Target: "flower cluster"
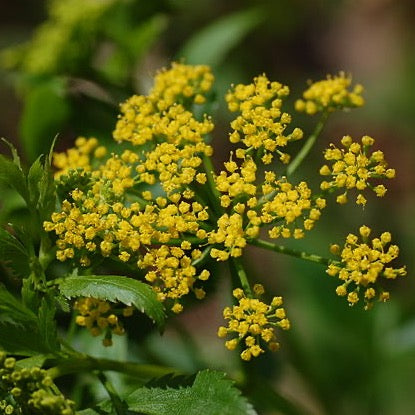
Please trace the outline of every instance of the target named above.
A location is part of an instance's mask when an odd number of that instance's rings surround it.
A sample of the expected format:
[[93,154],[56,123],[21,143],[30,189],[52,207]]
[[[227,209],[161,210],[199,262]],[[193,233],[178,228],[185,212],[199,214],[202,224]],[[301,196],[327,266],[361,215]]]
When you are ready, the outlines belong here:
[[103,340],[104,347],[112,345],[112,334],[123,335],[125,331],[119,316],[128,317],[132,315],[135,307],[129,306],[116,307],[116,305],[103,300],[88,297],[86,298],[81,298],[76,301],[73,308],[79,313],[76,318],[76,323],[81,326],[87,328],[93,336],[98,336],[105,332],[105,336]]
[[275,152],[283,163],[288,163],[290,159],[289,155],[281,151],[288,143],[303,138],[302,129],[296,128],[290,133],[284,135],[286,128],[291,122],[291,115],[282,111],[283,100],[289,93],[289,88],[277,82],[270,82],[266,76],[262,75],[255,78],[253,83],[247,85],[237,84],[226,96],[229,110],[234,112],[238,111],[242,114],[231,122],[232,132],[229,138],[232,143],[242,143],[246,149],[239,149],[239,157],[243,157],[248,153],[259,150],[263,164],[271,164]]
[[328,76],[327,79],[312,83],[308,89],[303,94],[303,99],[296,100],[295,109],[300,112],[304,112],[311,115],[321,111],[326,111],[330,112],[339,109],[358,107],[364,105],[364,100],[361,95],[363,91],[363,87],[358,84],[354,86],[352,90],[348,90],[352,82],[351,78],[341,72],[338,76]]
[[[54,156],[58,193],[64,196],[59,209],[44,224],[45,230],[56,235],[57,259],[93,269],[96,263],[108,257],[125,264],[133,278],[141,278],[151,285],[159,300],[175,313],[183,311],[183,297],[191,292],[200,300],[205,297],[204,282],[211,277],[204,263],[210,260],[229,261],[244,289],[236,288],[233,292],[238,304],[223,311],[229,326],[219,328],[219,336],[235,335],[225,343],[230,350],[243,343],[242,359],[249,360],[264,352],[264,344],[273,349],[278,348],[274,328],[289,329],[281,298],[275,296],[269,306],[258,298],[264,291],[261,285],[254,286],[254,298],[239,258],[248,244],[254,245],[289,254],[290,249],[259,239],[262,233],[272,239],[302,238],[314,227],[326,205],[325,197],[337,189],[345,189],[345,193],[337,197],[338,203],[345,203],[349,189],[361,191],[369,187],[380,197],[387,191],[383,185],[372,185],[372,179],[395,177],[395,170],[388,168],[381,151],[369,152],[375,140],[365,135],[359,144],[347,136],[342,139],[342,150],[332,145],[323,155],[329,163],[320,169],[320,173],[331,178],[321,184],[322,194],[314,194],[306,181],[293,182],[291,176],[306,154],[319,133],[313,133],[287,169],[290,157],[286,150],[290,142],[302,138],[303,130],[291,126],[293,117],[282,109],[290,89],[277,82],[270,82],[265,75],[257,76],[251,84],[233,86],[226,96],[229,110],[239,113],[231,123],[230,141],[235,147],[219,172],[215,172],[210,157],[214,151],[207,141],[214,124],[200,106],[206,101],[214,78],[207,66],[192,66],[176,63],[155,75],[154,85],[147,95],[133,96],[123,104],[113,135],[122,150],[111,154],[93,138],[78,138],[75,148]],[[387,294],[378,288],[379,277],[393,278],[406,272],[404,268],[396,270],[386,266],[398,253],[395,244],[386,249],[389,233],[384,233],[369,246],[366,240],[359,244],[356,236],[349,235],[343,250],[337,249],[342,261],[332,262],[327,272],[343,281],[336,291],[340,295],[346,295],[351,305],[358,301],[362,286],[367,307],[376,296],[386,300]],[[361,87],[356,85],[350,92],[351,79],[341,75],[313,84],[296,104],[297,109],[312,114],[322,110],[326,116],[335,109],[362,106]],[[122,318],[131,313],[131,309],[92,298],[79,298],[74,307],[78,312],[77,323],[89,329],[94,336],[105,332],[104,344],[111,344],[111,334],[123,334]],[[364,205],[367,200],[359,193],[356,203]],[[363,226],[360,234],[366,239],[370,232]]]
[[[325,150],[324,157],[326,160],[331,162],[331,166],[325,165],[320,169],[320,174],[324,176],[331,176],[332,181],[324,181],[320,184],[322,190],[340,189],[345,188],[345,192],[337,197],[337,202],[343,204],[347,202],[347,194],[349,189],[355,188],[359,191],[363,191],[368,187],[372,189],[378,197],[384,196],[387,190],[383,184],[372,186],[369,180],[384,178],[395,178],[395,170],[387,167],[383,152],[379,150],[371,153],[369,151],[375,140],[368,136],[363,136],[360,143],[356,142],[349,136],[344,136],[341,141],[343,148],[340,149],[332,144],[330,148]],[[367,201],[363,194],[359,193],[356,200],[356,204],[365,205]]]
[[8,415],[23,415],[27,414],[36,415],[75,415],[74,402],[64,397],[58,390],[51,377],[48,376],[47,371],[36,367],[20,369],[16,367],[16,359],[12,357],[7,357],[5,353],[0,351],[0,413]]
[[263,285],[257,284],[254,287],[254,292],[258,298],[247,298],[242,289],[238,288],[233,291],[233,296],[238,300],[238,304],[232,307],[226,307],[223,312],[224,319],[229,320],[227,327],[221,326],[218,330],[218,336],[223,338],[229,335],[237,335],[233,339],[225,341],[225,346],[230,350],[234,350],[239,344],[243,349],[240,356],[244,360],[248,361],[264,352],[263,343],[272,351],[278,350],[279,344],[276,339],[275,330],[277,327],[287,331],[290,327],[290,323],[286,316],[285,309],[281,307],[283,302],[281,297],[274,297],[269,305],[261,301],[258,297],[264,293]]
[[333,262],[328,266],[327,273],[331,276],[337,276],[343,283],[337,287],[336,292],[339,296],[347,296],[347,300],[350,305],[355,305],[363,297],[366,309],[370,308],[375,298],[377,298],[381,301],[387,301],[389,298],[389,292],[382,290],[380,278],[394,279],[400,276],[405,276],[407,272],[405,267],[395,268],[388,266],[399,255],[399,249],[397,245],[391,245],[391,234],[387,232],[382,233],[379,238],[375,238],[369,241],[369,236],[371,232],[370,228],[366,226],[361,226],[359,231],[362,242],[359,241],[359,237],[353,234],[348,234],[343,250],[337,245],[331,245],[331,252],[341,257],[341,262]]
[[70,149],[65,152],[53,154],[53,163],[57,170],[55,174],[56,179],[67,174],[72,170],[80,169],[85,172],[88,172],[92,170],[92,158],[101,159],[108,153],[105,147],[99,145],[98,141],[95,137],[87,138],[79,136],[75,142],[75,147]]

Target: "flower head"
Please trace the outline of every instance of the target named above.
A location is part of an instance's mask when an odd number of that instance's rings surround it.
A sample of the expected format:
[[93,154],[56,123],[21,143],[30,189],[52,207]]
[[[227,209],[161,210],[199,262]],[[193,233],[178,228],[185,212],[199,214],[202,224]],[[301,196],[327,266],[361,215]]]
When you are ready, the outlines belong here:
[[332,144],[331,147],[324,152],[324,158],[332,164],[330,166],[324,165],[320,170],[321,175],[331,177],[330,181],[326,180],[321,183],[321,190],[341,189],[345,189],[344,193],[337,197],[337,202],[343,204],[347,202],[347,194],[349,190],[354,188],[359,191],[356,201],[356,204],[365,205],[367,201],[361,192],[370,187],[378,197],[383,197],[387,190],[383,184],[373,186],[371,182],[375,179],[391,178],[395,177],[395,170],[387,167],[388,166],[382,151],[369,152],[369,151],[375,140],[368,136],[363,136],[360,143],[354,142],[350,136],[346,136],[341,139],[342,148],[338,148]]
[[349,234],[346,239],[343,249],[336,245],[332,245],[331,252],[340,257],[340,261],[331,263],[328,267],[326,272],[331,276],[337,276],[343,283],[337,287],[336,292],[339,296],[346,296],[350,305],[357,303],[360,299],[364,300],[366,310],[371,307],[375,298],[384,301],[389,300],[389,293],[382,288],[382,279],[393,279],[407,274],[405,267],[398,268],[394,268],[388,265],[399,255],[399,249],[397,245],[390,244],[391,240],[391,234],[387,232],[382,233],[379,238],[368,239],[372,229],[366,226],[362,226],[359,230],[359,236],[353,234]]
[[351,78],[346,76],[343,72],[336,76],[327,76],[327,79],[312,83],[308,89],[303,94],[303,99],[296,100],[295,107],[298,112],[304,112],[311,115],[321,111],[334,111],[337,109],[360,107],[364,104],[364,100],[361,95],[363,91],[363,87],[358,84],[354,86],[352,90],[348,90],[352,83]]
[[254,288],[254,293],[259,297],[257,298],[247,298],[241,289],[235,289],[233,293],[235,298],[238,300],[238,304],[231,307],[226,307],[223,312],[223,316],[228,322],[227,327],[221,326],[218,330],[218,336],[223,338],[229,336],[235,336],[231,339],[226,341],[225,346],[230,350],[234,350],[239,344],[243,350],[240,355],[243,360],[251,360],[252,357],[257,357],[264,352],[263,345],[267,346],[272,352],[279,348],[275,332],[276,328],[280,328],[287,331],[290,327],[290,323],[286,316],[285,309],[281,307],[283,302],[281,297],[273,297],[270,306],[258,299],[264,292],[263,287],[258,283]]

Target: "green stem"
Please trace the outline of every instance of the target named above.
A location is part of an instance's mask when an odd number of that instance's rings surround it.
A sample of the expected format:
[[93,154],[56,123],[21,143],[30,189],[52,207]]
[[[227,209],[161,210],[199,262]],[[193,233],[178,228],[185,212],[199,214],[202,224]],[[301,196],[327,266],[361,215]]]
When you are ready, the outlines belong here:
[[309,136],[307,140],[299,152],[289,165],[288,165],[286,173],[287,177],[293,174],[297,169],[311,150],[317,139],[322,131],[329,114],[328,112],[323,112],[320,119],[315,128],[313,133]]
[[326,258],[320,256],[315,254],[311,254],[301,251],[289,248],[266,241],[258,239],[254,239],[248,242],[251,243],[249,244],[259,247],[276,252],[295,257],[305,260],[321,264],[327,266],[333,263],[337,263],[338,261],[333,260]]
[[125,414],[123,402],[122,401],[115,389],[113,385],[105,375],[100,371],[96,371],[95,374],[102,384],[106,390],[113,404],[113,406],[117,415],[123,415]]
[[233,275],[238,278],[233,278],[235,279],[239,279],[240,282],[243,289],[243,290],[247,296],[251,298],[253,296],[248,279],[247,275],[243,266],[241,262],[238,258],[230,257],[229,260],[229,264],[231,271],[232,275]]
[[218,216],[222,216],[223,210],[220,204],[220,200],[221,194],[217,189],[215,181],[213,176],[214,172],[214,167],[211,158],[203,154],[203,163],[205,172],[207,177],[207,181],[211,195],[212,196],[210,199],[215,212]]
[[141,364],[130,362],[124,362],[107,359],[98,359],[88,356],[81,356],[83,357],[69,359],[54,367],[48,370],[48,375],[53,378],[60,377],[69,374],[96,370],[103,371],[115,371],[130,375],[144,380],[156,377],[160,377],[173,372],[177,373],[176,369],[161,366]]
[[161,242],[156,240],[152,240],[151,243],[153,245],[163,245],[176,246],[180,246],[183,241],[187,241],[191,243],[192,244],[199,244],[206,243],[206,239],[202,239],[192,236],[185,236],[181,238],[172,238],[167,242]]

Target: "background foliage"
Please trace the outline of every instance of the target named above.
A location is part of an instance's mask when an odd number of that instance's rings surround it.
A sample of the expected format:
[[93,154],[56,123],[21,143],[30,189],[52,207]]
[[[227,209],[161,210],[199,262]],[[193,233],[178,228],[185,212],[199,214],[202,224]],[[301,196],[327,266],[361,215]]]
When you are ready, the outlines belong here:
[[[311,237],[305,240],[312,252],[325,252],[329,243],[339,241],[344,233],[364,222],[373,226],[378,233],[388,228],[401,248],[402,262],[408,264],[409,277],[395,285],[392,301],[369,312],[347,307],[333,293],[333,283],[319,266],[271,255],[258,257],[258,251],[250,252],[252,270],[272,291],[284,293],[287,309],[294,324],[292,330],[284,335],[282,351],[278,355],[264,356],[244,367],[231,359],[216,336],[225,285],[221,283],[203,304],[197,304],[175,320],[162,338],[152,331],[147,321],[135,322],[129,334],[142,345],[133,349],[122,339],[108,353],[172,365],[186,371],[212,368],[224,370],[237,380],[248,379],[244,391],[259,413],[305,414],[365,414],[404,415],[415,412],[415,402],[411,388],[415,381],[415,309],[413,271],[414,197],[414,124],[412,96],[415,84],[414,18],[412,1],[378,0],[350,1],[258,0],[234,1],[204,0],[196,2],[184,0],[172,1],[109,0],[101,1],[55,1],[48,18],[47,2],[10,2],[2,7],[0,45],[8,49],[1,53],[0,108],[0,134],[14,142],[24,155],[24,163],[29,165],[48,149],[58,133],[57,149],[67,148],[77,135],[94,135],[109,142],[118,110],[118,104],[134,92],[146,92],[154,70],[177,58],[187,62],[212,64],[219,96],[233,83],[248,81],[257,74],[266,72],[268,77],[293,86],[293,96],[303,89],[306,78],[318,79],[344,69],[365,86],[367,105],[350,115],[338,114],[331,120],[317,152],[346,131],[355,137],[367,134],[374,136],[397,170],[397,177],[384,202],[353,211],[340,218],[338,208],[325,217]],[[1,222],[27,223],[32,220],[21,198],[39,201],[46,190],[38,189],[29,194],[1,188]],[[0,329],[17,336],[23,329],[39,341],[38,350],[45,353],[54,346],[39,334],[48,330],[39,326],[38,317],[22,312],[21,327],[12,327],[8,321],[0,321]],[[82,374],[76,383],[63,385],[82,403],[103,395],[101,389],[85,387],[89,378]],[[229,151],[225,142],[227,120],[221,103],[213,110],[222,117],[214,136],[218,164]],[[97,356],[104,354],[100,345],[81,333],[76,333],[78,347]],[[1,259],[27,252],[16,241],[10,240],[1,249]],[[13,290],[16,275],[26,270],[12,269],[3,264],[1,282]],[[2,307],[8,307],[18,314],[20,306],[4,293],[0,293]],[[132,381],[116,375],[113,382],[128,389]],[[310,177],[316,174],[317,165],[311,157],[307,165]],[[33,164],[32,176],[35,183],[41,171]],[[1,175],[20,174],[9,170]]]

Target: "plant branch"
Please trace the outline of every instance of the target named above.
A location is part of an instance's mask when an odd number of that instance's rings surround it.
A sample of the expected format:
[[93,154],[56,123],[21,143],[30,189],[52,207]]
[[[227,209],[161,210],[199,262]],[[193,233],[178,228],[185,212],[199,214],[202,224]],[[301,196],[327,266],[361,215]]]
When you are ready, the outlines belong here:
[[125,414],[123,402],[122,401],[115,389],[113,385],[109,380],[104,374],[104,373],[100,371],[96,371],[95,374],[107,392],[113,404],[114,409],[117,415],[123,415]]
[[220,200],[221,194],[217,189],[215,181],[213,175],[214,171],[214,167],[211,158],[203,154],[203,163],[205,172],[207,177],[207,181],[212,198],[210,198],[215,212],[219,217],[222,213],[222,208],[220,204]]
[[339,261],[332,260],[315,254],[311,254],[301,251],[289,248],[266,241],[258,239],[254,239],[249,241],[250,244],[259,247],[276,252],[295,257],[308,261],[318,263],[326,266],[332,263],[336,263]]
[[48,369],[48,374],[51,378],[55,378],[74,373],[97,370],[102,371],[114,371],[119,372],[139,378],[144,380],[156,377],[160,377],[172,373],[177,373],[178,371],[174,368],[152,365],[133,363],[135,362],[125,362],[107,359],[98,359],[88,356],[83,356],[78,358],[71,358],[52,368]]
[[309,136],[307,140],[296,156],[291,162],[288,166],[286,172],[287,177],[293,174],[309,153],[314,145],[317,139],[321,133],[328,117],[329,113],[327,112],[323,112],[320,119],[315,128],[313,133]]
[[229,264],[231,271],[232,275],[234,276],[234,280],[239,280],[244,291],[248,297],[252,297],[252,293],[246,272],[241,262],[238,258],[233,257],[229,257]]

